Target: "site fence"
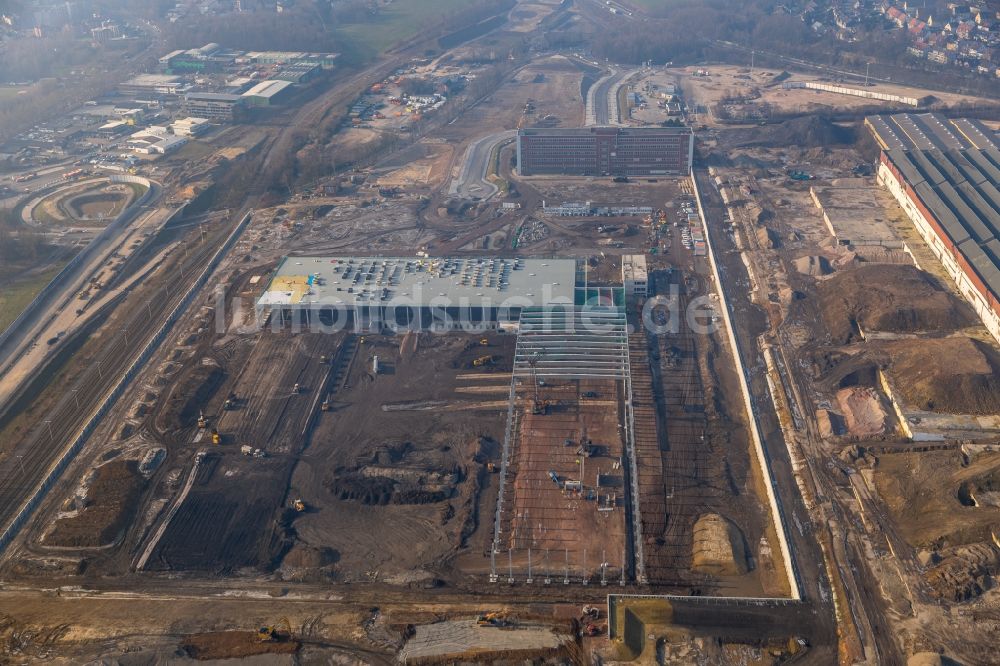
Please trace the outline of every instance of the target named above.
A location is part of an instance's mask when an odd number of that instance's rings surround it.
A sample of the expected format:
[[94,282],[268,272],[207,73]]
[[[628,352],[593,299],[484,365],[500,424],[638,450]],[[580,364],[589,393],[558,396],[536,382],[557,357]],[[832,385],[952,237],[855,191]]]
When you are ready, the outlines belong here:
[[197,279],[170,313],[167,318],[91,416],[59,458],[52,466],[22,508],[0,535],[0,553],[7,548],[53,486],[60,478],[101,422],[166,338],[173,326],[180,318],[196,297],[218,265],[245,229],[253,214],[251,209],[241,220],[223,244],[212,257]]

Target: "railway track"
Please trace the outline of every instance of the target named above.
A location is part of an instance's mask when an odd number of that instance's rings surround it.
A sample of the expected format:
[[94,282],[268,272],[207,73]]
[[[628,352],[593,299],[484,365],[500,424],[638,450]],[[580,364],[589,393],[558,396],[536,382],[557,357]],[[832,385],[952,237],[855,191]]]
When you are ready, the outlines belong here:
[[91,351],[91,357],[76,361],[88,365],[74,374],[71,369],[52,378],[60,385],[50,384],[45,393],[61,392],[52,407],[42,414],[27,411],[33,422],[24,434],[3,443],[4,450],[0,463],[0,525],[5,530],[11,525],[28,498],[42,484],[66,448],[142,350],[167,316],[179,303],[219,246],[233,229],[228,225],[207,234],[204,241],[192,241],[193,248],[189,250],[186,243],[175,257],[173,269],[166,272],[162,287],[147,286],[134,291],[110,316],[108,321],[94,336],[102,339],[96,348],[81,342],[81,350]]

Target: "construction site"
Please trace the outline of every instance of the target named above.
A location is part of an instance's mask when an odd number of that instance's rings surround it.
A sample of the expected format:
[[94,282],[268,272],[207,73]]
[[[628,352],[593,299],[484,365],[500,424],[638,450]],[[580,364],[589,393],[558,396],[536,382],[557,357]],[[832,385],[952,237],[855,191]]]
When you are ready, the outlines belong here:
[[[1000,162],[989,123],[950,112],[972,99],[956,93],[825,81],[820,75],[740,65],[617,65],[568,48],[523,52],[522,41],[555,25],[634,20],[624,4],[531,2],[477,22],[475,35],[450,48],[426,39],[332,83],[328,92],[270,113],[267,124],[238,124],[196,137],[157,163],[156,182],[137,174],[59,176],[18,202],[22,223],[85,251],[0,340],[0,548],[0,644],[27,658],[154,659],[439,663],[903,663],[930,651],[964,663],[988,663],[997,631],[996,603],[1000,352],[993,328]],[[351,160],[302,184],[265,185],[263,171],[283,168],[281,145],[304,157],[355,150]],[[291,133],[337,119],[327,138]],[[814,112],[837,107],[836,122]]]

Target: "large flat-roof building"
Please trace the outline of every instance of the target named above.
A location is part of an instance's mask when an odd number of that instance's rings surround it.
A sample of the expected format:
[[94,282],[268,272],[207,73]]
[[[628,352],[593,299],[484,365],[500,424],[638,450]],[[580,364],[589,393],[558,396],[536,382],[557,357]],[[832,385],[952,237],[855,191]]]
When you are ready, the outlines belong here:
[[141,95],[170,96],[180,94],[186,87],[182,80],[177,76],[162,74],[141,74],[118,85],[118,89],[124,95]]
[[302,64],[313,64],[325,69],[333,67],[338,54],[332,53],[319,53],[272,51],[252,51],[244,54],[245,58],[251,62],[261,64],[295,65]]
[[283,98],[291,92],[290,88],[292,84],[289,80],[269,79],[258,83],[242,94],[242,96],[251,106],[268,106],[279,103]]
[[281,321],[349,327],[367,330],[408,328],[446,330],[470,326],[492,328],[516,325],[523,308],[557,305],[573,306],[576,295],[576,261],[572,259],[385,257],[287,257],[281,263],[257,303],[257,315],[276,317]]
[[527,128],[517,131],[517,166],[519,175],[630,176],[684,175],[689,174],[692,165],[694,140],[692,130],[687,127],[654,127],[632,128],[610,127],[587,127],[583,128]]
[[972,306],[993,337],[1000,341],[1000,188],[1000,150],[992,147],[944,150],[894,149],[882,152],[877,180],[893,194],[930,248],[940,260],[949,275]]
[[878,115],[866,117],[865,124],[883,150],[956,150],[998,148],[997,135],[977,119],[950,119],[939,113],[901,113],[888,115]]
[[186,94],[182,108],[184,114],[196,117],[231,122],[239,116],[247,100],[243,96],[221,93],[199,92],[191,92]]

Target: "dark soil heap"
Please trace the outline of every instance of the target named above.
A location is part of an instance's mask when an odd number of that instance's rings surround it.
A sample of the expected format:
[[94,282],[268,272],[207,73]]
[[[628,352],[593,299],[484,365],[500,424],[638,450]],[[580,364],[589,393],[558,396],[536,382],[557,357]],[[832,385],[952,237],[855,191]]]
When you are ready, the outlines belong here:
[[904,403],[924,410],[947,413],[985,415],[1000,414],[1000,358],[993,349],[978,341],[961,337],[936,339],[902,340],[879,344],[879,354],[887,367],[895,390],[902,398]]
[[838,145],[846,145],[854,143],[856,139],[856,128],[837,125],[824,116],[810,115],[791,119],[777,124],[743,130],[733,130],[733,147],[770,146],[796,146],[802,148],[823,148]]
[[138,463],[133,460],[116,460],[99,467],[87,494],[87,505],[81,509],[77,515],[58,520],[53,531],[47,536],[46,544],[62,547],[98,547],[113,543],[132,517],[146,482],[138,472]]
[[927,331],[946,332],[958,330],[975,323],[968,308],[950,293],[943,290],[932,276],[910,265],[882,264],[859,267],[854,270],[844,271],[816,284],[825,325],[836,343],[852,342],[856,336],[854,322],[858,322],[863,330],[899,333]]

